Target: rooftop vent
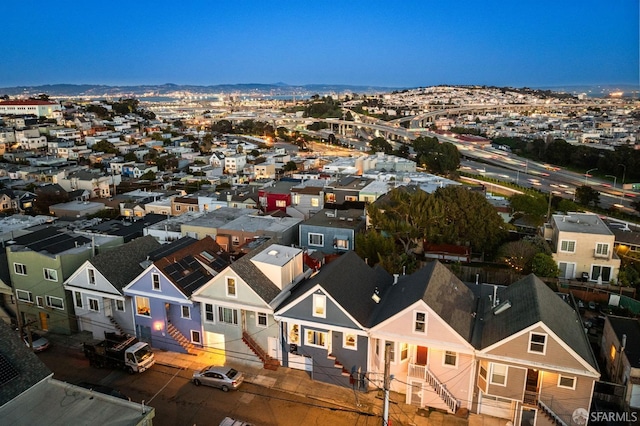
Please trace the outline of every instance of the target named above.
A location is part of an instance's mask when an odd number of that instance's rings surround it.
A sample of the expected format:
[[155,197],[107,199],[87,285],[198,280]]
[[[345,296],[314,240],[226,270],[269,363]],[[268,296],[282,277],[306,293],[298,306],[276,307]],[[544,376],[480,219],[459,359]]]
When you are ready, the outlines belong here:
[[507,310],[512,306],[510,301],[508,299],[497,306],[494,310],[494,315],[498,315],[501,313],[506,311]]

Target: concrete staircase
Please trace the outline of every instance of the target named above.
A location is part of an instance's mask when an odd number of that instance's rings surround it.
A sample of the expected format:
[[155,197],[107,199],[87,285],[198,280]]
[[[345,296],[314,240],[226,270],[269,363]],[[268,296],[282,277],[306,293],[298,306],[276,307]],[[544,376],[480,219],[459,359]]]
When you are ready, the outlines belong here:
[[121,335],[127,334],[123,328],[120,325],[113,317],[114,316],[109,315],[108,318],[111,324],[118,330],[119,334],[123,334]]
[[198,352],[195,346],[171,323],[167,323],[167,331],[168,335],[172,337],[188,354],[197,355]]
[[264,349],[245,331],[243,331],[242,340],[263,363],[263,366],[265,369],[274,371],[277,370],[280,365],[279,360],[275,359],[268,355]]

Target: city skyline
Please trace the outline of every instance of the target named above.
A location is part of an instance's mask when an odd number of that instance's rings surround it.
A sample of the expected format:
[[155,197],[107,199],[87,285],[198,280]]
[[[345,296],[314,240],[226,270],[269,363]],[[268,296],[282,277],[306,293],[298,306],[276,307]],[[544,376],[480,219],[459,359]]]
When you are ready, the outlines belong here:
[[569,85],[624,84],[639,85],[638,0],[621,0],[613,3],[592,0],[579,2],[524,1],[520,2],[404,2],[400,8],[395,5],[361,1],[309,3],[244,1],[235,3],[194,1],[179,5],[166,1],[125,3],[115,2],[106,7],[78,2],[42,3],[35,9],[14,2],[4,6],[5,16],[26,17],[5,22],[3,65],[0,69],[0,87],[52,84],[85,84],[130,85],[175,83],[189,85],[244,84],[270,84],[280,82],[292,85],[317,84],[364,85],[405,88],[444,84],[546,87]]

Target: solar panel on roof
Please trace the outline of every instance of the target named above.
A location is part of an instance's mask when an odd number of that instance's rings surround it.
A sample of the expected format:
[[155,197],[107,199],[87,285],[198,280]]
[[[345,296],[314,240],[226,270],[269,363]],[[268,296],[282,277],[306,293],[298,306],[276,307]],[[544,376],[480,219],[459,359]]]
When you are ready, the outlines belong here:
[[18,370],[0,353],[0,386],[5,384],[19,375]]

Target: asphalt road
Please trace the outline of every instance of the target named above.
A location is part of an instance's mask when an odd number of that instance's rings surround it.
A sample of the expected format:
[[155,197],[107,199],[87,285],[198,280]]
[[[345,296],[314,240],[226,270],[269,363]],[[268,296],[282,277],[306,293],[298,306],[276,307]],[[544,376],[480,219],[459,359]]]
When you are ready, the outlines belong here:
[[154,425],[171,426],[217,425],[227,416],[258,425],[273,425],[296,426],[301,424],[320,425],[329,424],[333,426],[350,425],[379,425],[381,418],[347,410],[331,408],[319,401],[252,383],[243,383],[237,391],[224,392],[220,390],[204,386],[196,387],[190,380],[192,371],[157,364],[144,373],[130,375],[123,371],[106,369],[97,369],[90,366],[80,349],[54,345],[48,350],[37,355],[54,373],[54,378],[74,384],[83,381],[109,386],[130,397],[133,402],[142,402],[155,409]]

